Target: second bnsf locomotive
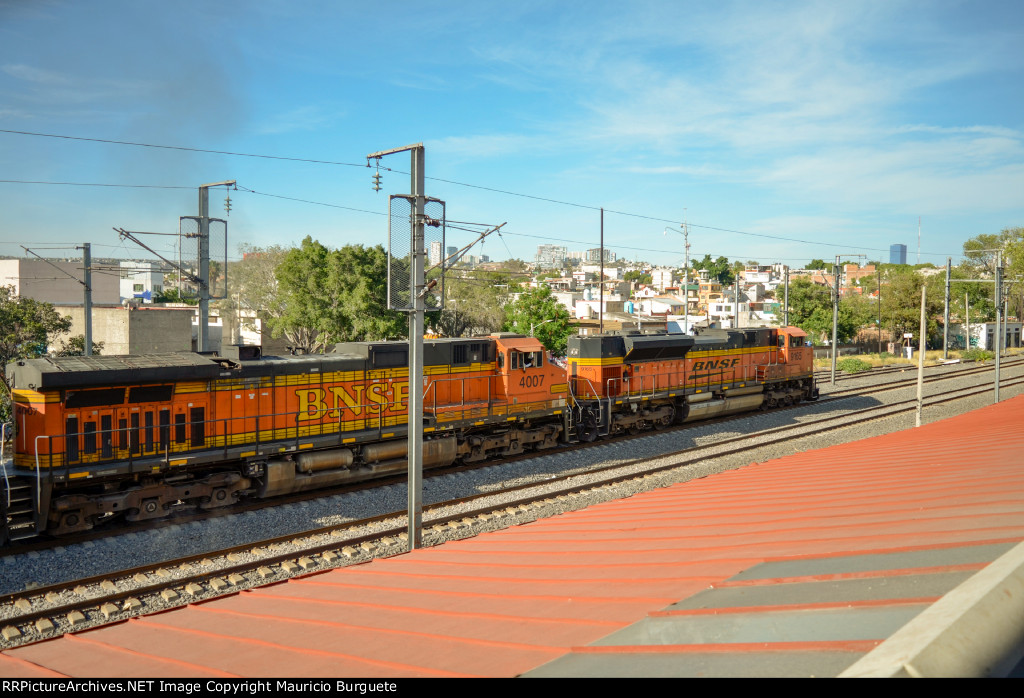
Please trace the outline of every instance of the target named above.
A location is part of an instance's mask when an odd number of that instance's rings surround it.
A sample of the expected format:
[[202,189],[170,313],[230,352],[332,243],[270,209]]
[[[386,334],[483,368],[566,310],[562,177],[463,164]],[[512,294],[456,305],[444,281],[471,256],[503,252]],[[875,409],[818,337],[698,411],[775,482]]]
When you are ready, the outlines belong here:
[[[399,342],[343,342],[325,355],[262,357],[254,347],[229,347],[221,357],[186,353],[145,356],[110,356],[32,359],[9,364],[6,373],[14,388],[13,457],[3,462],[0,543],[45,532],[56,535],[85,530],[115,517],[133,521],[161,518],[182,507],[209,509],[228,506],[244,498],[263,498],[378,477],[407,468],[408,344]],[[570,338],[567,368],[554,364],[535,338],[503,332],[486,337],[427,340],[424,350],[424,468],[472,462],[719,415],[816,398],[810,349],[798,327],[707,332],[699,336],[627,333]]]

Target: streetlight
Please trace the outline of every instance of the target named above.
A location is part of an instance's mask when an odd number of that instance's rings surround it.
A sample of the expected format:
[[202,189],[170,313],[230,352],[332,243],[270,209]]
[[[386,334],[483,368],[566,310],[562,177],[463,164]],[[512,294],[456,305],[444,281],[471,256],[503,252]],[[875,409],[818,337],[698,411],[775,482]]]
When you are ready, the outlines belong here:
[[[684,222],[682,226],[682,231],[684,238],[684,283],[683,288],[684,310],[684,321],[683,332],[688,333],[689,318],[688,307],[689,301],[688,290],[689,282],[689,258],[690,244],[688,241],[688,224],[685,219],[685,213],[686,209],[684,209]],[[666,226],[663,231],[664,236],[670,228],[674,233],[676,229]]]
[[540,323],[534,323],[531,321],[530,337],[535,337],[535,328],[547,323],[552,322],[556,319],[553,318],[551,319],[545,320]]

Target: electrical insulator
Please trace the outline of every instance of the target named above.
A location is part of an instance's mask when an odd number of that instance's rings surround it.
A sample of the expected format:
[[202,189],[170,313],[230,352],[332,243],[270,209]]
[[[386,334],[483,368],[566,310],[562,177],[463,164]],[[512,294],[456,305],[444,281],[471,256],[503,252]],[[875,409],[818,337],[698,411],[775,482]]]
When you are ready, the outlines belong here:
[[380,179],[381,181],[381,176],[379,172],[376,172],[373,176],[373,188],[376,192],[381,190]]
[[224,205],[224,210],[225,208],[226,215],[230,215],[231,206],[231,202],[230,195],[226,194]]

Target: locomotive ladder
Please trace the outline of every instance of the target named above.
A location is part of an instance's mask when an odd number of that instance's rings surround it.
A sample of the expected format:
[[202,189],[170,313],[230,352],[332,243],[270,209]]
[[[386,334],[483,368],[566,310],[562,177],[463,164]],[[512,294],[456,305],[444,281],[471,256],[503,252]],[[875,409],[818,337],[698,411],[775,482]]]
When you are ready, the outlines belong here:
[[3,424],[0,428],[0,499],[0,544],[32,537],[36,534],[35,500],[33,494],[35,490],[34,479],[21,476],[10,476],[7,469],[8,461],[13,465],[13,458],[9,461],[4,456],[8,424]]
[[5,477],[3,496],[0,499],[0,514],[3,518],[3,526],[0,530],[0,542],[5,543],[30,538],[36,535],[36,518],[35,514],[34,479],[23,477]]

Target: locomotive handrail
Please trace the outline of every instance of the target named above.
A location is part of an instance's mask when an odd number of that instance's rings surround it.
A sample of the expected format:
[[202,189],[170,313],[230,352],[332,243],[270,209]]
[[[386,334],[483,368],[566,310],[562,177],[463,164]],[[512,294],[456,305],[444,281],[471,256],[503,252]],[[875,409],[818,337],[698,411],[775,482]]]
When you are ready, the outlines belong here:
[[9,509],[11,505],[11,491],[6,463],[4,457],[4,448],[6,441],[7,422],[0,424],[0,465],[3,469],[3,476],[5,489],[7,493],[7,508]]
[[[193,426],[203,424],[203,444],[197,447],[191,446],[189,437],[183,442],[178,442],[170,435],[171,424],[153,426],[161,434],[166,434],[167,438],[155,440],[152,454],[142,445],[143,439],[135,435],[136,428],[114,428],[106,430],[82,431],[51,436],[42,435],[36,438],[49,438],[51,445],[46,454],[50,459],[50,469],[52,473],[54,456],[63,456],[63,468],[69,472],[72,460],[67,457],[67,453],[53,453],[52,439],[78,439],[84,436],[100,437],[128,432],[127,448],[114,447],[112,456],[100,456],[94,460],[83,461],[81,457],[86,449],[78,447],[79,457],[73,460],[78,465],[99,462],[128,461],[130,470],[134,471],[133,461],[142,456],[160,456],[162,446],[164,459],[169,460],[170,454],[198,451],[221,450],[226,456],[231,446],[232,434],[225,427],[233,422],[255,421],[254,441],[257,446],[265,442],[261,439],[260,428],[262,420],[283,417],[293,417],[293,426],[271,427],[271,432],[286,431],[279,439],[271,437],[271,441],[294,441],[297,449],[302,436],[299,424],[303,411],[289,411],[260,415],[246,415],[191,421],[184,423]],[[345,410],[336,407],[307,411],[311,435],[313,430],[319,426],[319,437],[331,434],[325,429],[330,423],[323,421],[329,414],[337,409],[339,413],[337,428],[341,436]],[[398,400],[383,403],[369,402],[353,406],[362,409],[380,408],[377,414],[363,417],[367,428],[383,431],[386,410],[399,404]],[[188,444],[183,448],[173,449],[176,443]],[[37,444],[36,449],[37,469],[40,455]],[[137,427],[141,431],[147,427]],[[293,428],[294,434],[288,434]]]
[[465,393],[466,381],[482,381],[486,382],[487,394],[486,401],[488,405],[488,414],[491,414],[491,404],[492,400],[491,381],[509,374],[489,374],[485,375],[448,377],[444,378],[436,378],[430,381],[423,399],[424,406],[426,409],[428,396],[433,398],[430,404],[431,411],[436,417],[437,409],[437,391],[434,386],[441,383],[449,383],[460,382],[460,403],[450,403],[451,408],[465,408],[466,404]]
[[[41,509],[39,509],[41,502],[41,477],[42,473],[39,461],[39,452],[38,443],[39,439],[48,439],[52,438],[45,435],[39,435],[35,437],[35,445],[34,443],[36,466],[36,499],[37,513],[42,513]],[[52,455],[52,447],[48,445],[48,455]]]
[[569,391],[574,401],[578,400],[580,397],[576,390],[576,384],[580,381],[584,381],[590,389],[590,395],[583,396],[584,399],[600,399],[601,396],[598,393],[590,379],[584,376],[572,376],[569,381]]

